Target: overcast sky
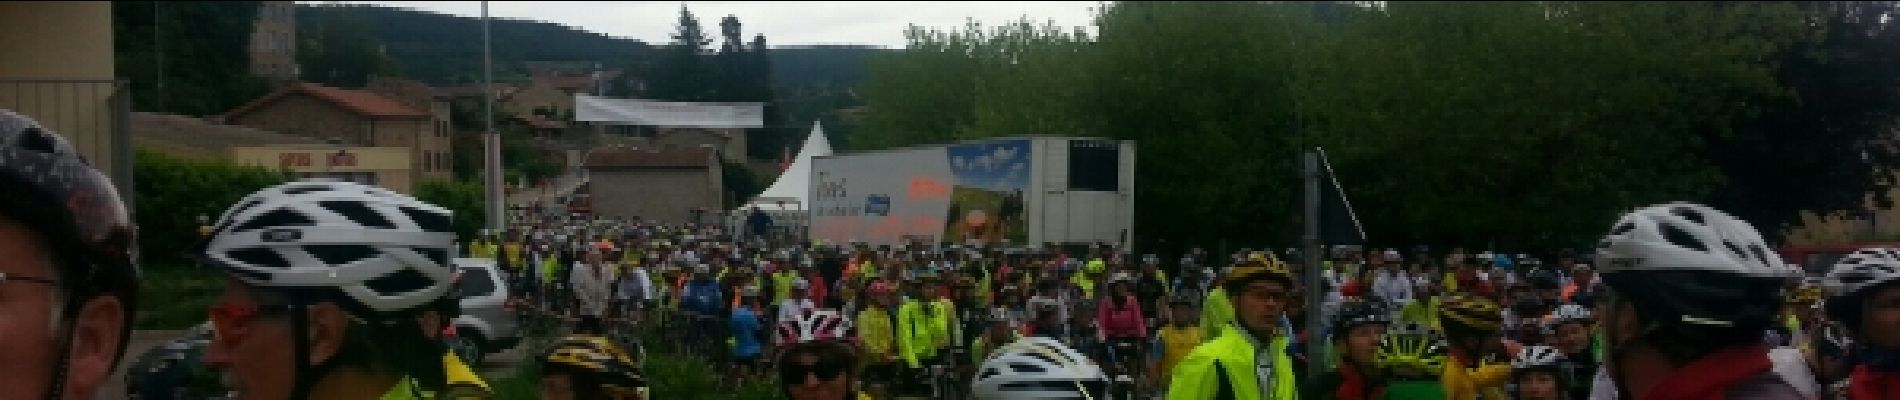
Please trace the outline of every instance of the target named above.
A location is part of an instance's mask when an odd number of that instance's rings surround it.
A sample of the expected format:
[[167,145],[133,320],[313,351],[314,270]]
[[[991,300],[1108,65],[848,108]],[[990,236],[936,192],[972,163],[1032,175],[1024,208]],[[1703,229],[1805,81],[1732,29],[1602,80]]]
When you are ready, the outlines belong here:
[[[737,15],[747,38],[762,32],[773,46],[812,44],[865,44],[899,48],[904,45],[903,31],[909,23],[929,27],[958,27],[971,17],[989,26],[1026,17],[1038,22],[1052,21],[1061,26],[1088,26],[1092,9],[1100,4],[1092,1],[1027,1],[913,2],[847,1],[817,2],[743,1],[694,1],[684,3],[700,20],[703,29],[716,37],[719,31],[718,21],[726,15]],[[681,3],[660,1],[558,2],[495,1],[488,4],[491,17],[539,20],[572,26],[589,31],[655,43],[669,42]],[[344,3],[367,3],[473,17],[480,17],[480,1],[352,1]]]

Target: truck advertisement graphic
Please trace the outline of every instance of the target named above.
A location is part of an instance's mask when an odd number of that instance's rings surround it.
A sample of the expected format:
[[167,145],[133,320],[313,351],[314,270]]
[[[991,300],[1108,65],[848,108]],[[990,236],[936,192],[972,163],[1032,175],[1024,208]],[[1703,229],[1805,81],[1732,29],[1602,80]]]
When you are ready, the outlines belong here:
[[[907,241],[1005,244],[1051,243],[1121,243],[1129,238],[1132,219],[1133,143],[1095,139],[1039,137],[1000,139],[814,158],[810,237],[835,243],[860,242],[897,245]],[[1107,159],[1070,160],[1072,142],[1120,148]],[[1072,187],[1069,177],[1079,172],[1091,178],[1115,180],[1103,190]]]

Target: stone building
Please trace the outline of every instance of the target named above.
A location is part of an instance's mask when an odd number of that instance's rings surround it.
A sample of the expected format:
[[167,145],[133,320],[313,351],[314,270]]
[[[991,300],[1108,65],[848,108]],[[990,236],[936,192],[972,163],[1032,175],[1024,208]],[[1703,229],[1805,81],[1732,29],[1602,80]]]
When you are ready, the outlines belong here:
[[590,179],[593,211],[596,215],[608,217],[637,217],[669,223],[691,222],[695,210],[711,212],[722,210],[724,189],[722,178],[722,166],[711,148],[678,148],[674,149],[598,149],[589,153],[584,164]]

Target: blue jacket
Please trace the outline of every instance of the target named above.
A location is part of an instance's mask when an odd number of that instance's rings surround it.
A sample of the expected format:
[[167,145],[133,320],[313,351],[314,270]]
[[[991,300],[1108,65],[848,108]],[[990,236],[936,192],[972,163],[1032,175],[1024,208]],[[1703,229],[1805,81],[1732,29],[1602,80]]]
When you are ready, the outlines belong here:
[[681,310],[715,314],[719,313],[723,308],[725,298],[717,281],[710,279],[697,279],[690,282],[683,288]]
[[749,307],[735,307],[731,315],[731,332],[734,340],[733,349],[734,355],[741,358],[758,356],[762,351],[762,345],[759,340],[761,325],[758,315]]

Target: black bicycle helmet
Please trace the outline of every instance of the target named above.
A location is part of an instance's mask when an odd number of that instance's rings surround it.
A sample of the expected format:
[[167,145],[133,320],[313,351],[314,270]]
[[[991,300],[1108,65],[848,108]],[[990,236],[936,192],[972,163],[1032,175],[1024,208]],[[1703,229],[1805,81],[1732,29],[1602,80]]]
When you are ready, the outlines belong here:
[[[55,258],[55,268],[60,288],[67,296],[61,306],[62,324],[59,328],[59,354],[65,354],[74,313],[88,300],[103,296],[117,297],[125,311],[117,349],[124,350],[136,309],[139,287],[135,227],[118,192],[108,177],[96,169],[64,138],[28,117],[0,108],[0,189],[0,218],[13,220],[41,237]],[[56,376],[49,393],[56,397],[63,391],[63,377]],[[68,360],[62,357],[54,371],[64,371]]]
[[1360,325],[1373,324],[1388,324],[1392,322],[1390,309],[1383,302],[1370,299],[1360,299],[1354,298],[1342,302],[1334,316],[1331,326],[1335,337],[1342,337],[1348,331]]

